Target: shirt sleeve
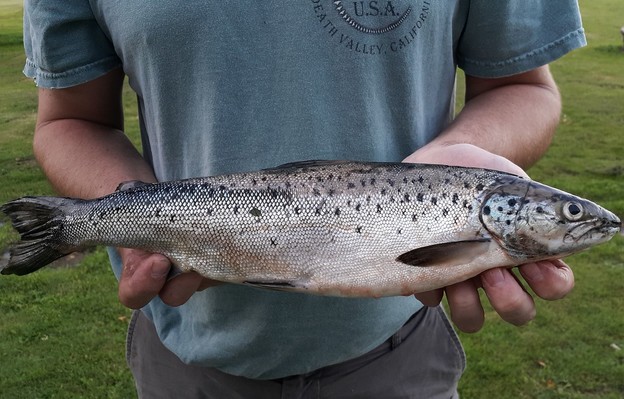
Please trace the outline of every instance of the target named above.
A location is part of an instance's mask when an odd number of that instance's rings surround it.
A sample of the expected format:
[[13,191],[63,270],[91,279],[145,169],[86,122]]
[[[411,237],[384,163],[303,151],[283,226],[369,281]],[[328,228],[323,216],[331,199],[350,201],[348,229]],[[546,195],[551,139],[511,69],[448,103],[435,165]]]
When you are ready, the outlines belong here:
[[457,55],[458,65],[469,75],[487,78],[503,77],[528,71],[549,63],[577,48],[584,46],[586,42],[577,1],[573,0],[508,0],[502,1],[480,0],[472,0],[465,27],[458,44]]
[[24,46],[27,58],[23,72],[27,76],[34,79],[38,86],[46,88],[64,88],[80,84],[96,78],[121,65],[113,46],[97,22],[92,11],[88,0],[25,0],[24,5]]

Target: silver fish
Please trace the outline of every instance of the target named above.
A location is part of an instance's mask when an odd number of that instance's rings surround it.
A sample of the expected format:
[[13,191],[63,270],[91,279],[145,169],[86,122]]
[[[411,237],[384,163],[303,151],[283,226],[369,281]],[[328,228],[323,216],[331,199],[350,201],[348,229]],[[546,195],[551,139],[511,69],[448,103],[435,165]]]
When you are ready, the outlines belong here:
[[137,248],[164,254],[182,271],[195,271],[210,279],[261,287],[335,296],[374,297],[412,294],[445,286],[470,278],[491,267],[516,265],[532,261],[562,257],[607,241],[620,230],[621,222],[614,214],[589,201],[530,180],[502,172],[482,169],[420,164],[390,163],[364,163],[344,161],[308,161],[261,171],[151,184],[126,185],[116,192],[102,198],[91,200],[51,197],[25,197],[5,204],[0,209],[10,217],[22,240],[11,249],[11,259],[1,274],[27,274],[71,252],[95,245]]

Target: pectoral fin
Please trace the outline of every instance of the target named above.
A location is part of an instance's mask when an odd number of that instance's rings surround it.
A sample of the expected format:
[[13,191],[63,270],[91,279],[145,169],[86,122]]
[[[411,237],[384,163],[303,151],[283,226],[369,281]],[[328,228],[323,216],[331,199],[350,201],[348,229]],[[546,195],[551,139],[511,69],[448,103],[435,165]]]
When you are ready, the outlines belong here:
[[491,239],[487,238],[476,240],[462,241],[439,244],[418,248],[402,254],[398,256],[396,260],[403,263],[414,266],[427,267],[441,265],[465,264],[469,262],[473,259],[487,252],[490,246]]

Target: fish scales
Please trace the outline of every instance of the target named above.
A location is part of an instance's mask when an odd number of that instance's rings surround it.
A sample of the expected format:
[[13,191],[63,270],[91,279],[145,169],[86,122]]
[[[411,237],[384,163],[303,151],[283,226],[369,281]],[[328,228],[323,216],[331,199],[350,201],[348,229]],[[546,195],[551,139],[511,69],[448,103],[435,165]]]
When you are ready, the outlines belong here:
[[[60,206],[63,216],[54,220],[61,228],[55,238],[65,249],[99,245],[138,248],[167,255],[181,271],[194,271],[216,280],[326,295],[353,296],[405,295],[447,285],[475,275],[489,267],[519,264],[525,259],[522,251],[505,247],[511,218],[522,217],[518,203],[534,203],[527,195],[534,183],[516,176],[490,170],[431,165],[342,162],[307,162],[261,171],[144,185],[119,191],[103,198],[89,201],[66,199]],[[567,194],[539,185],[546,202],[553,200]],[[494,191],[501,196],[493,210],[484,205]],[[502,238],[493,234],[487,223],[500,227]],[[615,216],[601,214],[604,223]],[[3,209],[11,215],[11,205]],[[490,209],[488,215],[483,216],[483,209]],[[534,259],[547,255],[538,253]]]

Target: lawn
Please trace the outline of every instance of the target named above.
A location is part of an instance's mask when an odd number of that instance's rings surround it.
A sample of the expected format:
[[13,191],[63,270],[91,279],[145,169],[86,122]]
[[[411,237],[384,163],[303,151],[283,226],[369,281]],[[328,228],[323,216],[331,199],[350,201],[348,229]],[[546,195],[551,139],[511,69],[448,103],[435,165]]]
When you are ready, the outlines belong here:
[[[460,384],[462,398],[623,398],[624,391],[624,237],[617,237],[609,243],[567,260],[575,271],[576,286],[572,294],[563,300],[551,303],[537,299],[538,314],[535,320],[520,329],[505,324],[488,308],[485,328],[477,334],[460,334],[468,355],[468,369]],[[116,282],[109,269],[104,251],[100,249],[86,255],[76,267],[47,268],[26,277],[0,276],[0,398],[130,398],[135,396],[131,377],[125,364],[125,332],[130,312],[119,304],[116,295]],[[624,55],[619,29],[624,23],[624,2],[620,0],[580,1],[590,45],[551,65],[564,99],[564,113],[559,131],[547,156],[529,171],[533,178],[596,201],[620,215],[624,215]],[[36,89],[21,73],[24,60],[21,35],[21,1],[0,0],[0,203],[24,195],[50,194],[51,190],[31,155],[31,138],[35,121]],[[127,132],[136,142],[138,138],[134,94],[126,91]],[[14,235],[8,225],[0,220],[0,254]]]

